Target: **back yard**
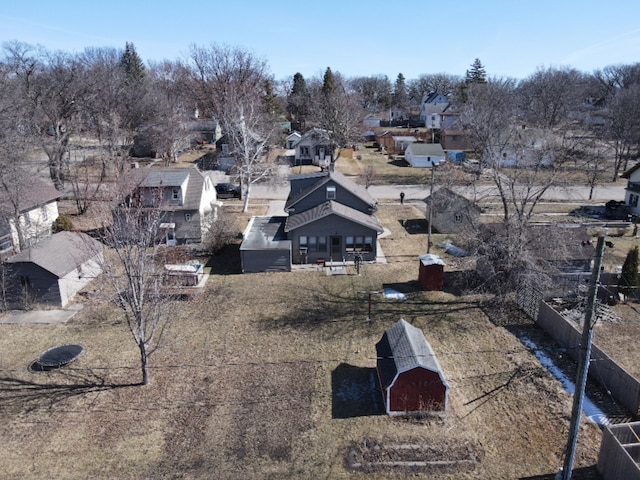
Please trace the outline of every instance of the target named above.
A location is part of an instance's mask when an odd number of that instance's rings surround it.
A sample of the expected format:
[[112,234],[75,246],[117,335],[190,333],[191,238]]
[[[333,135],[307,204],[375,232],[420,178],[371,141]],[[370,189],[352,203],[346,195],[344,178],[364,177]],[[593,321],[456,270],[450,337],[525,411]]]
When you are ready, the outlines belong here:
[[[121,318],[96,290],[87,293],[82,310],[66,325],[0,325],[0,367],[3,373],[0,382],[0,452],[5,479],[72,478],[169,479],[396,478],[479,479],[551,479],[562,463],[572,399],[512,333],[519,328],[535,329],[519,312],[492,310],[480,295],[420,292],[417,287],[418,255],[424,253],[427,238],[423,233],[409,234],[400,221],[424,216],[414,205],[382,205],[379,218],[392,234],[381,241],[388,265],[365,265],[361,275],[328,276],[314,269],[289,273],[239,274],[238,249],[232,247],[208,261],[213,273],[203,294],[183,303],[166,330],[163,345],[151,358],[151,385],[140,388],[136,348]],[[450,383],[449,410],[445,417],[391,418],[384,416],[375,373],[375,345],[383,332],[401,317],[424,330]],[[46,348],[63,343],[81,343],[87,350],[75,363],[58,371],[32,372],[27,368]],[[574,478],[593,478],[601,434],[596,425],[583,420]],[[386,285],[407,294],[408,300],[402,303],[374,296],[371,321],[367,320],[367,300],[357,292],[382,289]],[[456,277],[456,263],[447,266],[448,279]],[[429,460],[441,461],[436,465],[423,463]]]

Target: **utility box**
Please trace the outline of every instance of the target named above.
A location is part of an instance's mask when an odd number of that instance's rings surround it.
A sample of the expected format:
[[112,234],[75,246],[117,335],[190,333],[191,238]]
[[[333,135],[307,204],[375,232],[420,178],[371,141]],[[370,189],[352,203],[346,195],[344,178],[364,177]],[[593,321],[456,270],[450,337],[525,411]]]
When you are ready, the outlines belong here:
[[444,283],[444,269],[445,263],[441,260],[439,256],[432,254],[424,254],[419,257],[420,262],[419,267],[419,275],[418,282],[422,291],[442,291]]

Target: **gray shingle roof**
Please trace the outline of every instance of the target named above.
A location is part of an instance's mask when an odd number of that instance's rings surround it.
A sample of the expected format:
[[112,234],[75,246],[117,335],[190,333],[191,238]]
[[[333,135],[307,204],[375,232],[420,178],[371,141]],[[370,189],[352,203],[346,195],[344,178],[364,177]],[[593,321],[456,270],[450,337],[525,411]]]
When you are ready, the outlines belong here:
[[63,277],[83,263],[99,254],[103,247],[101,243],[83,233],[66,231],[57,233],[39,242],[35,245],[13,256],[6,261],[10,263],[16,263],[31,262],[55,275],[59,278]]
[[430,157],[444,156],[445,153],[440,143],[411,143],[407,148],[407,150],[411,149],[410,150],[413,155],[420,156],[432,156]]
[[[333,181],[344,189],[358,197],[364,202],[370,205],[374,210],[376,207],[376,202],[366,188],[352,181],[344,175],[338,172],[332,171],[315,174],[318,178],[317,182],[298,194],[290,194],[285,205],[285,210],[287,210],[295,205],[299,201],[307,196],[314,191],[323,187],[328,181]],[[291,180],[295,180],[297,177],[292,175]]]
[[381,387],[386,388],[392,384],[398,374],[408,371],[416,367],[421,367],[439,373],[446,386],[446,381],[439,364],[432,349],[421,330],[413,326],[402,318],[385,332],[382,338],[376,345],[376,349],[381,377],[381,381],[386,384]]
[[3,174],[3,181],[7,184],[7,188],[0,187],[0,215],[13,215],[13,204],[17,202],[19,212],[22,213],[45,205],[58,199],[62,196],[62,192],[58,191],[50,184],[24,171],[16,171]]
[[384,230],[382,226],[375,216],[366,214],[334,201],[330,200],[303,212],[288,216],[285,226],[285,232],[289,232],[295,229],[331,215],[337,215],[370,228],[381,234]]

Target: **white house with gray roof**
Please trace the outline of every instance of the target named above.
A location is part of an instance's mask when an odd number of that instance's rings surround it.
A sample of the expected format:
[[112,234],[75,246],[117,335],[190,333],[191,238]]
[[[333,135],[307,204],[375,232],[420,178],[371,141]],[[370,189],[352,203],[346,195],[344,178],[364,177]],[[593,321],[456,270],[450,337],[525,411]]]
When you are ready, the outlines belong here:
[[0,260],[5,258],[51,235],[53,223],[59,215],[57,201],[63,195],[50,184],[22,170],[16,170],[2,173],[2,186],[0,186]]
[[189,168],[149,168],[132,170],[133,181],[131,201],[141,201],[144,207],[160,209],[164,214],[163,223],[167,231],[167,243],[175,242],[179,244],[190,243],[200,243],[216,217],[216,209],[222,205],[217,199],[215,187],[210,177],[193,166]]

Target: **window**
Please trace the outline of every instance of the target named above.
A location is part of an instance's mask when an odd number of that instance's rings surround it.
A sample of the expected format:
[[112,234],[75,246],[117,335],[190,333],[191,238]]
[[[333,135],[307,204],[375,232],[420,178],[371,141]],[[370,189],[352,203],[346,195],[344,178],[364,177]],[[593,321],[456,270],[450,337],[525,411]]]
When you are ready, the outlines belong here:
[[454,219],[455,223],[461,223],[462,221],[462,214],[460,213],[456,213]]
[[326,189],[326,199],[328,200],[332,200],[336,199],[336,187],[334,186],[327,186]]
[[318,236],[317,249],[318,247],[318,252],[327,252],[327,238],[323,236],[319,237]]
[[229,153],[229,145],[225,143],[221,145],[222,153],[226,155],[227,154]]
[[299,248],[306,248],[309,253],[314,252],[327,252],[327,241],[326,237],[322,236],[299,236]]
[[345,247],[347,252],[369,252],[373,251],[373,236],[347,236],[345,243],[346,243]]
[[309,155],[309,147],[307,146],[301,146],[300,149],[300,154],[303,155]]
[[191,213],[186,213],[184,214],[185,218],[185,221],[189,222],[190,220],[191,222],[192,217]]
[[172,188],[172,199],[174,200],[178,200],[179,198],[179,190],[174,188],[173,190]]
[[638,205],[638,200],[639,196],[637,195],[631,194],[630,196],[630,200],[629,202],[631,207],[637,207]]

